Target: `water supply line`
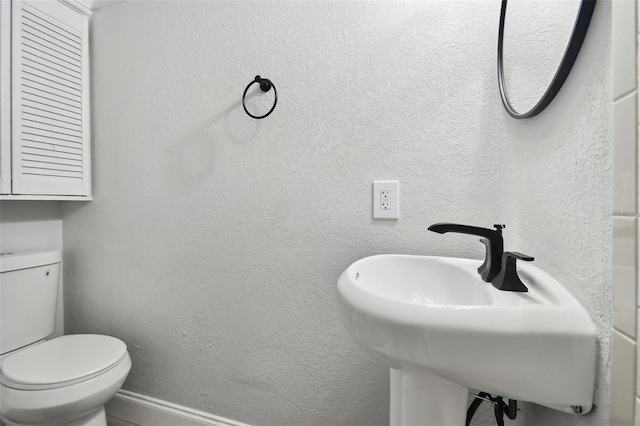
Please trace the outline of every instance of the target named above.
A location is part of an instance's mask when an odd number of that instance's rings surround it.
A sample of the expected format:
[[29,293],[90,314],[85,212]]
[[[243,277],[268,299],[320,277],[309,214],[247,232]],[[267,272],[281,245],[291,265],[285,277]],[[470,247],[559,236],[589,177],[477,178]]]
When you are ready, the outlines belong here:
[[475,397],[467,411],[466,422],[466,426],[470,426],[472,418],[483,401],[488,401],[494,404],[494,413],[496,420],[498,426],[504,426],[504,416],[506,415],[509,419],[513,420],[516,418],[518,409],[517,406],[517,401],[510,399],[508,400],[508,404],[504,402],[503,397],[499,396],[494,397],[487,393],[483,392],[479,392],[478,394],[470,394]]

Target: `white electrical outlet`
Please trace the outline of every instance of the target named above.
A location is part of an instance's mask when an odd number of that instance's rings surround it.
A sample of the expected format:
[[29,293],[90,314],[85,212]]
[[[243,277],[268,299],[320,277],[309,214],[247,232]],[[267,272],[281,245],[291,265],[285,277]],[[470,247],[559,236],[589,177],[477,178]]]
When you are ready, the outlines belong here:
[[380,193],[380,208],[383,210],[390,210],[390,190],[381,190]]
[[373,219],[399,219],[399,181],[374,181],[373,184],[373,201],[372,199],[373,215]]

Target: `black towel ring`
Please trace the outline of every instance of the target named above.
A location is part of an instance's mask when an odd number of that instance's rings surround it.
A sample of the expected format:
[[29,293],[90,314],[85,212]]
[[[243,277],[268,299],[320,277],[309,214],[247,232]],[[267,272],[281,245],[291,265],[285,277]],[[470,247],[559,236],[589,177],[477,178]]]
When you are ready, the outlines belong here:
[[[263,79],[258,75],[244,90],[242,101],[243,107],[246,113],[251,117],[255,119],[262,119],[270,115],[274,110],[276,106],[277,102],[277,91],[275,85],[268,79]],[[264,115],[260,116],[256,116],[250,113],[247,109],[245,102],[245,98],[247,93],[249,89],[254,83],[258,83],[262,91],[266,93],[273,87],[275,98],[274,103],[271,109]]]

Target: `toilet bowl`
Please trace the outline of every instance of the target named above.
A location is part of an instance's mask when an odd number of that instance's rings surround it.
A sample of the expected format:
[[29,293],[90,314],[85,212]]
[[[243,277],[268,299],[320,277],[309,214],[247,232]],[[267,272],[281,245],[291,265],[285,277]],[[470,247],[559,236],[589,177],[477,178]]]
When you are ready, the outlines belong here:
[[131,360],[124,343],[114,337],[98,335],[67,335],[45,342],[37,343],[4,358],[0,367],[0,411],[3,421],[10,425],[43,425],[106,426],[106,417],[104,411],[104,404],[111,399],[124,382],[131,368]]
[[60,251],[15,254],[0,256],[0,297],[0,419],[8,425],[28,425],[107,426],[104,404],[113,397],[124,382],[131,368],[132,363],[125,343],[115,337],[93,334],[66,335],[48,340],[42,340],[53,333],[61,257]]

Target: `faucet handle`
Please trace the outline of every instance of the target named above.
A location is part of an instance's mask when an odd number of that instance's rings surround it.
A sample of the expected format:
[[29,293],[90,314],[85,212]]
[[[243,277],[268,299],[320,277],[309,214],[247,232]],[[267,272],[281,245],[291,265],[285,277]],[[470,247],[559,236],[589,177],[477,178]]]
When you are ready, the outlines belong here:
[[516,260],[533,261],[534,257],[517,252],[504,252],[502,258],[502,266],[499,274],[491,281],[494,287],[500,290],[520,292],[528,292],[528,288],[524,284],[518,276],[516,268]]
[[516,259],[526,261],[535,261],[534,257],[518,252],[504,252],[503,257],[503,262],[510,263],[515,263]]

